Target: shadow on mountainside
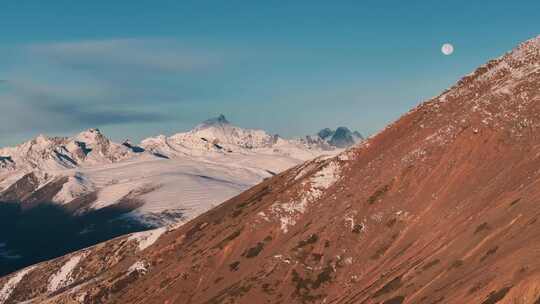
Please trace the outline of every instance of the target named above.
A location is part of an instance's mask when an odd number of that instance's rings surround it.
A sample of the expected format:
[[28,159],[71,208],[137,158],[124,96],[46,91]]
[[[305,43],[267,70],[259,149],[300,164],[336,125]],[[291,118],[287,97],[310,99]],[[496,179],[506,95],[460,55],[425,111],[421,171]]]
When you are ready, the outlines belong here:
[[75,215],[65,208],[54,204],[46,203],[41,203],[37,206],[26,210],[22,209],[20,203],[14,203],[0,202],[0,276],[4,275],[33,264],[60,256],[126,234],[150,229],[152,227],[130,220],[121,218],[122,215],[131,210],[120,207],[111,207],[88,212],[82,215]]

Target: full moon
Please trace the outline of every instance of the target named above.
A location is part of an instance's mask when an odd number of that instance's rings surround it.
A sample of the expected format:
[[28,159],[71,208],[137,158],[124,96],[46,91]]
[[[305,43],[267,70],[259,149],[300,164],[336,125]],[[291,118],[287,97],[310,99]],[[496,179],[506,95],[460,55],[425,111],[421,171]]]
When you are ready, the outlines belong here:
[[450,55],[454,52],[454,48],[452,44],[448,43],[446,43],[442,45],[441,50],[444,55]]

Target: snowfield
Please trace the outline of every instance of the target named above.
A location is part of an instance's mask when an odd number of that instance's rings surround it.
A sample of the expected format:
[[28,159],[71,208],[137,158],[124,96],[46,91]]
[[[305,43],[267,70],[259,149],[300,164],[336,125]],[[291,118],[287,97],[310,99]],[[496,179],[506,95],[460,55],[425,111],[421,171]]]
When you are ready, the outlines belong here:
[[[326,129],[326,139],[312,135],[302,139],[284,139],[276,135],[270,135],[262,130],[245,129],[231,125],[223,115],[201,123],[192,130],[167,137],[162,135],[144,140],[137,147],[128,142],[121,144],[112,142],[97,129],[91,129],[69,138],[51,138],[43,135],[16,147],[0,149],[1,164],[0,169],[0,200],[33,193],[39,194],[33,201],[41,199],[76,209],[78,213],[112,207],[122,208],[128,211],[122,217],[157,227],[184,222],[231,198],[265,179],[310,159],[323,155],[335,155],[343,150],[328,143],[337,138],[328,136],[333,130]],[[54,190],[54,196],[50,198],[44,196]],[[24,175],[33,174],[22,183]],[[25,188],[23,195],[17,189]]]

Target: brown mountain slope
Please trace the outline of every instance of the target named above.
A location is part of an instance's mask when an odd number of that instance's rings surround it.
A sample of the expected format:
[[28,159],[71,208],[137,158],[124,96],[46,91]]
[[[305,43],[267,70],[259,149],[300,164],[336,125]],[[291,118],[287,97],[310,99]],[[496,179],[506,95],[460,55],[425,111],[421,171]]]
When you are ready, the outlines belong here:
[[521,45],[512,52],[480,68],[440,96],[417,107],[365,143],[332,159],[317,159],[266,181],[179,228],[114,240],[82,252],[38,265],[0,280],[0,303],[15,303],[26,300],[37,303],[372,303],[387,304],[412,303],[540,303],[540,140],[537,132],[540,126],[540,36]]

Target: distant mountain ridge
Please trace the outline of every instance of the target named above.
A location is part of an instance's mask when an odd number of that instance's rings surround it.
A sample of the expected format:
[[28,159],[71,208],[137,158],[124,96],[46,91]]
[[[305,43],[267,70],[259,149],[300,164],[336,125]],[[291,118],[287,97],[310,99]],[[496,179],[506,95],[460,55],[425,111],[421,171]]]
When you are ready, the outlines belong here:
[[145,152],[156,152],[158,156],[167,156],[167,149],[171,140],[182,145],[181,151],[187,154],[198,154],[189,150],[201,150],[217,152],[237,152],[241,150],[248,150],[270,148],[294,147],[298,150],[329,150],[348,147],[362,140],[362,136],[358,131],[352,132],[347,127],[339,127],[335,130],[326,128],[318,132],[316,136],[310,135],[303,138],[287,140],[282,138],[278,135],[271,135],[262,130],[245,129],[232,125],[222,113],[217,117],[209,119],[196,126],[193,130],[168,137],[162,135],[145,139],[138,145],[133,145],[128,139],[121,144],[112,142],[98,129],[90,129],[82,132],[72,137],[48,137],[44,135],[40,135],[34,139],[14,147],[0,148],[0,169],[21,170],[53,170],[118,162]]
[[[82,237],[69,235],[73,242],[87,246],[94,240],[103,240],[124,233],[176,223],[184,223],[203,212],[263,180],[279,173],[306,160],[323,155],[332,155],[342,150],[321,139],[310,141],[303,139],[285,139],[261,130],[244,129],[231,124],[224,115],[200,123],[192,130],[172,135],[147,138],[137,145],[127,140],[121,143],[113,142],[98,129],[90,129],[70,137],[48,137],[43,135],[17,146],[0,149],[0,213],[13,215],[1,221],[12,224],[4,229],[6,233],[16,227],[24,227],[30,221],[25,219],[30,215],[34,217],[30,222],[41,223],[47,228],[48,219],[40,216],[39,210],[43,209],[43,217],[62,216],[56,222],[77,223],[72,230]],[[14,244],[17,240],[5,241],[13,235],[0,233],[0,243],[4,244],[0,253],[0,273],[18,265],[25,266],[27,254]],[[27,237],[46,239],[59,232],[45,234],[48,229],[27,228],[19,233],[33,232]]]
[[340,148],[346,148],[351,146],[363,140],[365,138],[357,131],[351,131],[345,127],[339,127],[335,130],[331,130],[333,129],[327,128],[323,129],[317,133],[318,136],[332,146]]
[[[223,114],[203,122],[190,131],[178,133],[168,137],[162,135],[145,139],[136,145],[127,140],[120,144],[110,140],[98,129],[90,129],[70,137],[49,137],[42,135],[17,146],[0,148],[0,202],[5,200],[27,202],[30,198],[33,203],[25,206],[34,206],[41,201],[51,202],[62,205],[69,205],[77,199],[92,193],[106,193],[108,188],[119,188],[117,180],[110,180],[105,184],[88,176],[100,167],[104,169],[140,165],[148,162],[152,163],[164,159],[179,161],[189,160],[195,168],[197,163],[201,163],[201,170],[211,162],[223,167],[241,161],[234,167],[249,171],[253,176],[250,182],[240,182],[240,184],[251,184],[303,161],[324,154],[336,153],[344,147],[354,144],[361,137],[355,137],[348,129],[340,127],[335,131],[328,129],[331,134],[327,136],[309,136],[297,139],[285,139],[277,135],[271,135],[262,130],[246,129],[232,125]],[[105,196],[104,200],[114,200],[88,206],[88,201],[83,208],[77,206],[79,212],[113,204],[131,191],[141,188],[148,188],[146,184],[140,182]],[[159,184],[145,178],[147,184],[156,186]],[[129,174],[131,169],[127,168],[121,175]]]

